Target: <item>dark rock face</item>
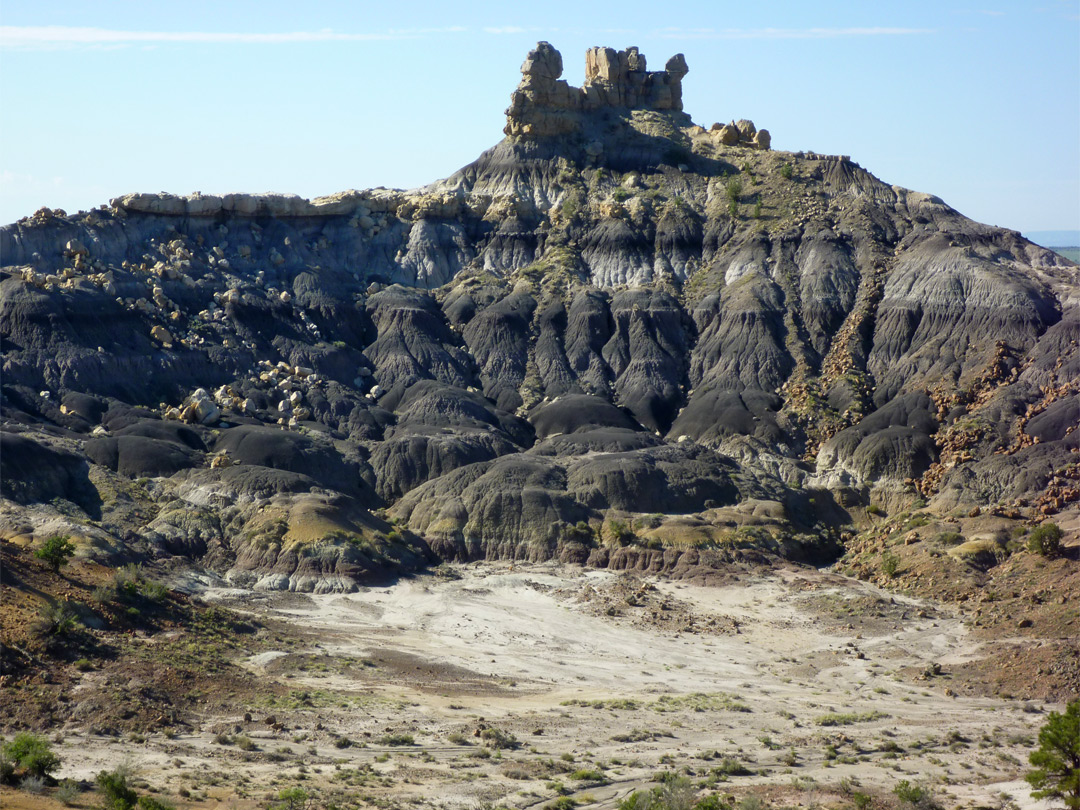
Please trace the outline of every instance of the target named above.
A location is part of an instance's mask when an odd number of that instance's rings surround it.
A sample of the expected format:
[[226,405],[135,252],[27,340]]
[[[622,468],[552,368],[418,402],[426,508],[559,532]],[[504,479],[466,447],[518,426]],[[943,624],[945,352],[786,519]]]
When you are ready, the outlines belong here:
[[[119,543],[144,536],[150,553],[188,555],[249,586],[344,590],[382,571],[425,564],[433,553],[448,558],[560,559],[640,568],[659,564],[672,549],[647,549],[644,542],[683,544],[667,565],[734,544],[730,532],[755,516],[738,510],[757,499],[776,506],[771,530],[755,540],[767,551],[820,559],[845,513],[809,506],[881,493],[951,508],[1036,501],[1045,514],[1080,496],[1061,471],[1074,470],[1080,419],[1080,278],[1074,265],[1012,233],[971,222],[934,197],[886,185],[846,158],[769,151],[750,121],[706,132],[680,111],[681,61],[651,74],[636,50],[591,52],[589,78],[581,91],[560,82],[561,58],[549,45],[531,53],[513,105],[511,135],[448,179],[419,190],[350,192],[309,202],[284,195],[131,195],[74,216],[45,210],[0,230],[0,309],[3,497],[14,505],[0,532],[24,534],[82,511]],[[815,550],[795,536],[821,538]]]

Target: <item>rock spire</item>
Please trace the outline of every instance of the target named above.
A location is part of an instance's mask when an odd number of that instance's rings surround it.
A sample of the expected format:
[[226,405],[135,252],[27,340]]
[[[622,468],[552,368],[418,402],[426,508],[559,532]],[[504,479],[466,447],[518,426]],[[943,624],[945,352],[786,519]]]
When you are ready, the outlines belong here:
[[528,54],[521,68],[522,80],[512,95],[507,114],[506,134],[513,136],[537,137],[563,134],[575,130],[579,124],[577,114],[607,108],[642,109],[678,112],[682,110],[682,79],[689,72],[684,56],[678,53],[667,61],[664,71],[646,70],[646,57],[634,46],[620,52],[608,47],[592,47],[586,53],[586,78],[582,87],[573,87],[560,78],[563,68],[561,53],[547,42],[540,42]]

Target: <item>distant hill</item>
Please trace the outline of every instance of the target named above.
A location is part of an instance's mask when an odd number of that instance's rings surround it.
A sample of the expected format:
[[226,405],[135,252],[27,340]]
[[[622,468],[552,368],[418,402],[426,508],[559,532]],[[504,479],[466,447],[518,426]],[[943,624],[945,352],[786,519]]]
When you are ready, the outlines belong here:
[[1074,262],[1080,263],[1080,247],[1073,246],[1071,247],[1053,247],[1050,249]]

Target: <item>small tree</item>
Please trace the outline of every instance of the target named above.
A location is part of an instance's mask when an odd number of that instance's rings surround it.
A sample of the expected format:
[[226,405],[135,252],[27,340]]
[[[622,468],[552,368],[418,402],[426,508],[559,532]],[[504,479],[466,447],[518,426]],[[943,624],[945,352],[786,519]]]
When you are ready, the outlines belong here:
[[75,553],[75,547],[67,535],[53,535],[45,540],[42,544],[34,553],[35,557],[49,564],[54,573],[58,573],[60,569]]
[[1051,798],[1062,799],[1066,807],[1075,810],[1080,809],[1080,698],[1068,704],[1064,714],[1051,712],[1039,734],[1039,749],[1030,754],[1028,761],[1037,768],[1024,778],[1035,788],[1031,795],[1036,799]]
[[24,769],[28,775],[43,778],[48,776],[60,766],[60,757],[53,752],[47,740],[34,734],[26,733],[21,733],[3,747],[3,753],[8,759]]

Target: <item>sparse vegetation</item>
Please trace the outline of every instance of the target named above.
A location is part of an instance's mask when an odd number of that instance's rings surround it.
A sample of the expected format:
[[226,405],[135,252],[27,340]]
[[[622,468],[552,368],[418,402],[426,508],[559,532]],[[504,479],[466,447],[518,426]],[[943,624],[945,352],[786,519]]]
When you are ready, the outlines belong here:
[[105,810],[133,810],[138,800],[138,796],[135,790],[128,785],[126,773],[119,769],[112,771],[100,771],[95,780],[102,797],[102,805]]
[[412,734],[404,733],[390,733],[381,737],[379,741],[382,745],[393,746],[408,746],[415,745],[415,739]]
[[1048,558],[1056,557],[1060,552],[1063,533],[1059,526],[1055,523],[1047,521],[1042,523],[1034,529],[1029,537],[1027,546],[1029,551]]
[[889,717],[888,714],[878,711],[872,711],[863,713],[831,713],[820,716],[814,720],[817,725],[829,727],[836,726],[845,726],[864,722],[868,722]]
[[16,769],[21,769],[25,776],[48,777],[60,767],[60,757],[54,752],[46,739],[31,733],[23,732],[18,734],[2,748],[3,758],[12,765],[7,781],[13,777]]
[[70,540],[69,535],[53,535],[46,539],[34,553],[34,556],[48,564],[54,573],[58,573],[61,569],[75,553],[76,547]]
[[1077,810],[1080,806],[1080,698],[1068,703],[1064,713],[1051,712],[1038,735],[1039,748],[1030,754],[1029,761],[1036,769],[1025,777],[1034,789],[1032,796],[1038,799],[1061,799],[1069,810]]
[[921,810],[932,810],[939,807],[930,788],[922,785],[913,784],[907,780],[902,780],[894,787],[893,792],[904,805]]

